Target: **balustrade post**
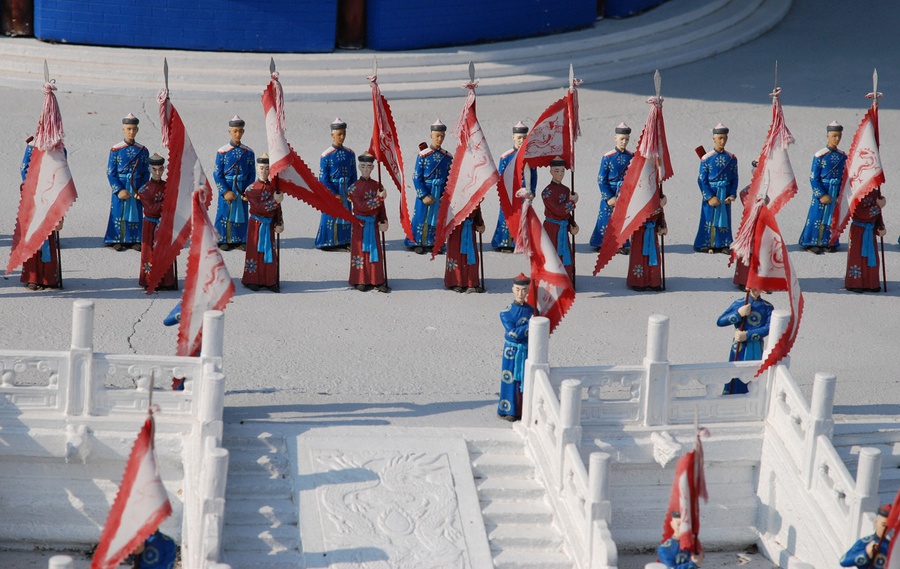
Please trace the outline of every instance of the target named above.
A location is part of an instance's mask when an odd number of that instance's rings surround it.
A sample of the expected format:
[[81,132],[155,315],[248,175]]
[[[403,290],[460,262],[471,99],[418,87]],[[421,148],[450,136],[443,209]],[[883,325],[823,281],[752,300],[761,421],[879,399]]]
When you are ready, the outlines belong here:
[[550,321],[545,317],[531,317],[529,325],[528,356],[526,361],[523,382],[522,422],[529,429],[532,424],[532,401],[534,374],[537,369],[542,369],[549,374],[549,347]]
[[[767,336],[762,359],[765,360],[774,347],[786,331],[790,318],[790,312],[783,309],[779,309],[774,311],[770,320],[769,335]],[[771,366],[759,380],[758,388],[766,391],[761,395],[762,403],[760,409],[761,415],[760,419],[764,420],[768,412],[775,381],[775,374],[779,365],[782,365],[788,368],[790,363],[790,356],[786,356],[776,365]]]
[[847,532],[843,539],[848,543],[858,539],[863,532],[863,523],[868,512],[875,512],[879,505],[879,493],[882,459],[882,454],[879,449],[872,447],[864,447],[859,451],[855,488],[855,495],[850,502],[850,509]]
[[213,437],[208,437],[204,442],[204,447],[201,470],[203,478],[201,485],[201,495],[202,499],[224,498],[229,458],[229,450],[219,446]]
[[223,355],[224,331],[224,313],[221,311],[214,311],[210,310],[205,312],[203,316],[203,324],[201,346],[201,357],[205,363],[212,363],[212,371],[221,372],[222,370],[221,359]]
[[67,415],[91,415],[93,408],[94,392],[93,369],[93,338],[94,316],[94,301],[79,299],[73,302],[72,332],[66,381],[66,395],[65,410]]
[[50,558],[48,564],[48,569],[74,569],[74,562],[73,558],[67,555],[57,555]]
[[600,554],[594,550],[599,536],[595,535],[598,521],[602,519],[609,525],[611,517],[611,505],[609,493],[610,463],[611,457],[608,453],[600,452],[594,452],[590,454],[588,466],[588,505],[587,526],[585,534],[589,550],[588,568],[603,566],[595,556]]
[[225,376],[220,372],[212,372],[206,374],[198,394],[199,400],[199,420],[202,425],[215,421],[221,420],[223,415],[224,399]]
[[807,426],[804,443],[804,452],[802,462],[802,470],[807,490],[811,489],[815,468],[816,442],[819,435],[826,435],[830,437],[833,427],[832,411],[836,379],[834,375],[819,372],[815,374],[810,410],[811,424]]
[[556,467],[558,484],[559,489],[562,489],[564,482],[564,466],[566,454],[566,448],[568,444],[573,444],[578,448],[581,442],[582,428],[580,424],[581,416],[582,381],[575,379],[565,379],[560,386],[560,427],[557,431],[557,463]]
[[645,368],[645,377],[643,409],[644,421],[644,426],[662,425],[667,424],[669,396],[669,363],[667,359],[667,353],[669,330],[669,317],[659,314],[649,316],[647,331],[647,349],[643,364]]

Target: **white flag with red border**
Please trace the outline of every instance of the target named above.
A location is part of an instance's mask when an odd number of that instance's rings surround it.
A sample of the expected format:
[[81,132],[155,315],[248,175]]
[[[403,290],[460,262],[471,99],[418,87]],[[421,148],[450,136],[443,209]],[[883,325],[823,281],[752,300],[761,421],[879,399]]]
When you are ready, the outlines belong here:
[[529,304],[535,307],[537,314],[548,318],[550,322],[550,332],[552,333],[574,303],[575,293],[574,287],[557,253],[555,244],[551,241],[529,200],[524,200],[525,239],[523,245],[524,252],[530,258],[531,276],[531,287],[529,291]]
[[700,498],[708,502],[708,496],[705,479],[705,470],[703,450],[701,438],[710,436],[708,430],[704,428],[698,428],[695,436],[694,449],[681,457],[676,464],[676,470],[670,495],[668,507],[663,525],[663,542],[674,536],[674,531],[671,526],[672,512],[679,512],[681,523],[679,541],[680,548],[695,554],[702,553],[703,549],[699,539],[700,525]]

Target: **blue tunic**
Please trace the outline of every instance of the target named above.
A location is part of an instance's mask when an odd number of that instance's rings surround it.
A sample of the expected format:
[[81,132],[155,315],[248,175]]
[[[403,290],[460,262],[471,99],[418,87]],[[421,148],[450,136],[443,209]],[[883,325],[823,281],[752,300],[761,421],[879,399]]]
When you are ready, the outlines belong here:
[[691,560],[691,552],[680,548],[679,542],[676,538],[672,537],[660,544],[657,549],[657,555],[660,562],[670,569],[697,569],[698,565]]
[[[703,198],[699,225],[694,244],[694,250],[721,249],[729,247],[732,242],[730,204],[724,203],[727,197],[735,198],[737,194],[738,180],[738,161],[734,155],[726,151],[720,153],[713,150],[704,155],[700,162],[698,184]],[[721,203],[715,207],[709,205],[708,200],[716,196]]]
[[623,181],[628,167],[633,157],[633,153],[627,150],[623,152],[615,149],[602,156],[597,180],[601,196],[598,218],[589,242],[591,247],[599,248],[602,243],[613,208],[608,205],[607,200],[613,197],[618,197],[621,185]]
[[[406,239],[404,244],[408,247],[421,247],[430,248],[434,246],[435,231],[441,199],[448,179],[452,160],[450,153],[440,148],[429,147],[419,152],[416,159],[414,171],[414,184],[417,196],[412,223],[413,240]],[[431,196],[436,201],[428,206],[421,201],[427,196]]]
[[[348,197],[348,192],[351,185],[357,181],[357,171],[356,156],[354,152],[345,146],[338,147],[332,146],[324,151],[320,159],[319,180],[336,196],[341,196],[341,203],[350,211],[350,203]],[[351,227],[350,223],[342,219],[332,217],[322,213],[315,243],[316,248],[348,246],[351,240]]]
[[[143,218],[143,206],[136,197],[139,190],[150,179],[149,166],[149,152],[145,147],[137,143],[129,144],[123,141],[111,148],[108,162],[107,175],[111,190],[111,205],[107,228],[104,240],[105,244],[132,244],[141,242]],[[117,194],[123,189],[128,191],[130,196],[122,201]]]
[[871,558],[867,554],[866,549],[867,545],[875,540],[877,544],[878,538],[875,534],[871,534],[856,541],[840,560],[839,564],[843,567],[872,567],[880,569],[885,568],[887,561],[887,557],[890,544],[890,539],[886,538],[883,540],[875,556],[875,563],[870,565]]
[[[230,143],[218,149],[213,174],[218,194],[218,199],[215,226],[219,236],[219,243],[238,245],[246,242],[248,215],[248,203],[242,199],[244,190],[253,183],[256,177],[255,170],[255,156],[252,149],[242,144],[236,146]],[[224,196],[229,190],[239,196],[231,202],[225,201]]]
[[527,303],[519,304],[514,302],[506,309],[500,313],[500,318],[505,330],[500,391],[498,409],[498,415],[521,417],[521,410],[518,404],[519,398],[522,391],[522,382],[524,375],[524,366],[528,350],[528,334],[529,320],[534,314],[534,308]]
[[[169,537],[157,530],[157,531],[146,539],[144,543],[144,551],[138,555],[139,562],[136,566],[142,569],[173,569],[175,564],[177,547],[173,539]],[[134,564],[134,555],[127,561]]]
[[[499,212],[498,220],[496,228],[492,238],[491,244],[494,249],[515,249],[515,237],[510,235],[502,207]],[[498,171],[501,177],[508,166],[514,166],[515,159],[517,154],[517,149],[514,148],[509,150],[501,156],[498,166]],[[537,168],[531,168],[530,183],[530,192],[535,195],[537,184]],[[525,187],[524,170],[520,187]],[[517,190],[520,188],[515,188],[514,195]]]
[[[832,216],[840,188],[847,157],[843,150],[824,148],[815,154],[811,165],[810,182],[812,193],[812,198],[804,227],[799,240],[800,245],[806,247],[828,247],[831,236],[830,226]],[[825,195],[832,196],[832,202],[828,204],[822,204],[818,199]]]
[[[763,343],[769,332],[770,321],[773,308],[772,304],[762,298],[755,300],[750,297],[751,313],[744,319],[738,314],[738,309],[746,303],[744,299],[735,300],[718,319],[717,324],[721,327],[733,325],[735,329],[739,329],[743,319],[744,323],[744,330],[747,334],[747,340],[743,342],[733,342],[730,352],[729,361],[747,361],[758,360],[762,358],[764,344]],[[725,388],[726,393],[748,393],[747,384],[737,379],[733,379]]]

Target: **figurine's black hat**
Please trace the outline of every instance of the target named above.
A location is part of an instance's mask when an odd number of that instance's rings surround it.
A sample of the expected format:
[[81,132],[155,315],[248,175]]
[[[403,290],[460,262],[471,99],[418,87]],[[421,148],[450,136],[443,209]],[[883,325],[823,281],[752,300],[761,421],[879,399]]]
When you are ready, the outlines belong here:
[[255,159],[258,164],[269,164],[270,160],[268,155],[269,154],[265,153]]
[[130,113],[122,119],[122,124],[125,125],[138,125],[140,120],[131,113]]
[[516,125],[514,125],[512,130],[513,134],[527,134],[529,130],[529,127],[525,125],[522,121],[518,121]]
[[154,153],[149,159],[149,164],[152,166],[160,166],[165,163],[165,159],[157,153]]
[[531,283],[530,278],[523,273],[521,273],[513,279],[513,284],[520,286],[527,286]]
[[713,129],[713,134],[727,134],[729,133],[729,129],[721,123],[718,123]]
[[430,131],[435,132],[446,132],[447,126],[438,119],[430,127]]
[[347,130],[347,123],[338,117],[336,117],[329,126],[332,131],[337,130]]
[[359,163],[374,163],[375,161],[375,157],[367,152],[366,153],[360,154],[357,159]]
[[889,516],[892,508],[892,504],[884,504],[878,507],[877,512],[876,511],[877,516],[885,517]]
[[832,121],[831,123],[826,126],[826,132],[842,132],[844,127],[835,121]]
[[229,121],[228,126],[231,127],[243,127],[245,126],[245,122],[242,118],[237,115],[236,115],[230,120]]
[[555,157],[550,161],[549,166],[552,167],[557,167],[559,166],[566,167],[566,161],[563,159],[559,157]]
[[671,517],[674,519],[679,519],[681,518],[681,514],[679,510],[673,510],[671,513]]
[[626,123],[622,122],[615,128],[615,134],[631,134],[632,130]]

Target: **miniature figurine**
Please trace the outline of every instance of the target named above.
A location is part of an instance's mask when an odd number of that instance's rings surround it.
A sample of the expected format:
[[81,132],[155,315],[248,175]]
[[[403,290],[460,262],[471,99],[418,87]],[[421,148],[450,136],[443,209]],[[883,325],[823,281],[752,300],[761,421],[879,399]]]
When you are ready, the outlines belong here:
[[694,244],[695,251],[705,251],[709,253],[720,252],[727,253],[732,242],[731,217],[730,204],[736,199],[738,182],[738,162],[736,157],[725,150],[729,129],[720,122],[713,130],[713,149],[702,157],[699,170],[698,184],[704,200],[701,205],[700,222]]
[[417,254],[423,254],[432,249],[434,245],[435,232],[441,199],[450,173],[452,158],[451,154],[441,148],[448,127],[438,120],[430,126],[431,146],[426,146],[422,143],[416,159],[414,173],[414,184],[417,194],[412,225],[414,240],[406,239],[405,244],[408,248],[412,248]]
[[551,160],[550,165],[551,182],[541,193],[545,210],[545,218],[543,226],[551,242],[556,245],[557,251],[570,279],[574,281],[574,253],[571,249],[568,235],[576,235],[579,229],[574,218],[574,213],[579,194],[570,191],[568,187],[562,184],[566,170],[566,161],[558,157]]
[[[633,153],[627,150],[627,146],[630,139],[631,128],[622,121],[615,129],[615,148],[604,155],[601,160],[597,179],[601,197],[597,222],[588,244],[595,249],[600,249],[612,211],[615,206],[627,169],[633,157]],[[627,241],[619,251],[627,255],[631,245]]]
[[135,141],[139,128],[139,119],[130,113],[122,119],[124,140],[110,149],[107,172],[107,176],[112,190],[110,213],[104,243],[119,252],[129,248],[140,251],[141,247],[142,217],[142,205],[136,196],[139,190],[149,179],[149,153],[147,149]]
[[[735,258],[734,262],[735,266],[735,270],[733,279],[733,283],[742,291],[746,291],[746,285],[749,272],[749,265],[745,263],[739,258]],[[749,194],[750,185],[748,183],[739,193],[739,197],[743,208],[746,210],[753,205],[746,202]],[[751,178],[758,164],[757,160],[751,161]],[[766,203],[768,203],[768,197],[766,197]]]
[[[331,130],[332,145],[322,153],[320,160],[319,179],[349,211],[348,191],[351,185],[357,180],[356,165],[356,155],[351,149],[343,145],[346,135],[347,124],[339,118],[335,118],[330,126]],[[316,248],[324,250],[349,250],[351,239],[351,229],[349,221],[322,213],[315,243]]]
[[659,236],[667,235],[667,227],[663,208],[667,202],[665,195],[660,195],[660,207],[656,209],[633,235],[629,258],[629,265],[626,280],[626,285],[633,290],[640,291],[650,290],[657,291],[663,290],[662,274],[661,270],[662,260],[659,243]]
[[[149,285],[148,279],[152,266],[156,230],[159,226],[166,189],[166,182],[162,179],[165,159],[155,152],[149,159],[150,171],[150,180],[141,187],[137,196],[142,204],[144,212],[142,235],[141,261],[139,279],[139,285],[146,289]],[[156,290],[177,290],[177,277],[174,263],[166,272]]]
[[[512,128],[513,148],[504,153],[499,160],[498,171],[502,177],[507,167],[514,167],[518,149],[523,143],[529,130],[525,124],[520,121]],[[497,251],[512,252],[515,248],[515,236],[510,235],[508,226],[502,208],[500,208],[497,225],[491,241],[492,248]],[[535,194],[537,183],[537,168],[530,168],[529,185],[531,194]],[[521,187],[526,187],[523,171],[523,177],[520,181]]]
[[505,330],[502,360],[502,370],[498,409],[498,417],[511,422],[521,420],[522,406],[522,383],[524,376],[524,368],[528,353],[528,331],[530,318],[535,315],[535,309],[526,302],[531,280],[521,272],[513,281],[512,292],[515,300],[499,315]]
[[867,194],[857,205],[852,214],[849,235],[849,242],[847,256],[847,267],[845,279],[845,288],[850,291],[857,292],[879,292],[881,288],[879,270],[879,257],[877,249],[877,237],[883,237],[886,232],[881,210],[886,205],[886,199],[881,193],[880,188],[876,188]]
[[277,188],[277,179],[269,181],[269,156],[264,154],[256,159],[256,180],[243,193],[243,199],[249,203],[249,218],[244,269],[241,281],[243,285],[253,291],[257,291],[264,287],[275,293],[280,291],[279,273],[280,251],[275,246],[276,235],[280,235],[284,228],[281,204],[285,195]]
[[484,288],[480,280],[479,267],[483,260],[477,245],[475,233],[482,234],[486,231],[479,204],[472,212],[460,225],[455,228],[448,238],[446,257],[444,281],[445,287],[459,293],[484,293]]
[[173,539],[157,530],[149,536],[144,542],[137,547],[125,563],[131,563],[134,568],[145,569],[173,569],[176,561],[177,547]]
[[[764,344],[764,340],[768,336],[771,316],[773,309],[772,304],[761,298],[762,291],[758,289],[749,289],[747,298],[735,300],[718,319],[717,324],[721,327],[732,325],[736,328],[734,334],[729,361],[743,361],[758,360],[762,358]],[[739,394],[748,393],[747,384],[734,377],[724,388],[723,394]]]
[[665,565],[668,569],[698,569],[703,560],[703,554],[694,554],[680,547],[679,540],[681,533],[681,525],[680,512],[676,510],[671,512],[671,526],[674,532],[672,536],[660,544],[657,549],[657,554],[659,561]]
[[231,142],[218,149],[213,176],[217,188],[218,198],[215,227],[219,235],[219,248],[226,251],[234,248],[245,249],[246,245],[248,217],[246,201],[242,199],[244,190],[254,181],[254,171],[255,155],[253,150],[241,142],[245,129],[245,121],[236,114],[228,123]]
[[887,566],[887,559],[890,547],[891,538],[885,535],[887,520],[892,508],[892,504],[884,504],[877,509],[874,524],[874,534],[863,537],[855,542],[839,561],[840,566],[845,567],[876,568],[883,568]]
[[354,214],[363,224],[352,224],[349,284],[358,290],[366,292],[374,288],[380,292],[386,293],[390,291],[386,281],[384,260],[380,257],[384,254],[383,241],[383,233],[389,229],[384,202],[386,197],[386,192],[382,185],[371,178],[374,167],[375,158],[367,152],[358,156],[359,177],[350,187],[348,196]]
[[830,246],[832,218],[836,201],[840,192],[847,155],[837,148],[842,138],[843,126],[834,121],[826,127],[827,146],[815,153],[812,163],[810,177],[812,197],[805,225],[798,243],[811,253],[822,254],[827,250],[833,252],[838,249],[838,242]]
[[[20,278],[20,282],[25,283],[25,287],[34,291],[43,290],[47,288],[62,288],[60,257],[59,232],[64,227],[61,220],[36,253],[23,264]],[[32,142],[35,137],[29,137],[20,169],[23,183],[20,187],[21,193],[24,183],[34,148]]]

